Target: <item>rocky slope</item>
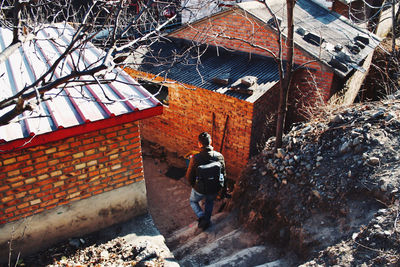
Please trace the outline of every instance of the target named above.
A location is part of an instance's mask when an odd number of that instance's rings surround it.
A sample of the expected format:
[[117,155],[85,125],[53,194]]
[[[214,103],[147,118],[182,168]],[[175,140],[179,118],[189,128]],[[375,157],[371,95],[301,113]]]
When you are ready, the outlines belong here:
[[239,218],[242,223],[260,233],[267,242],[273,242],[297,253],[303,266],[330,266],[334,265],[347,266],[400,266],[399,186],[400,182],[400,100],[392,99],[386,101],[362,104],[331,111],[308,122],[295,125],[284,138],[284,147],[273,154],[274,138],[268,141],[263,152],[252,160],[235,189],[231,209],[239,209]]

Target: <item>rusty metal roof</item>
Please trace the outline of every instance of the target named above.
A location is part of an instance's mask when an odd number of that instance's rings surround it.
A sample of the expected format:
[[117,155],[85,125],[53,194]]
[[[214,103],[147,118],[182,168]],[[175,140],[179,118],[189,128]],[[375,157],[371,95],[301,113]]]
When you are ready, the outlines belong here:
[[[41,140],[54,140],[73,135],[151,116],[162,113],[162,106],[156,99],[126,73],[117,67],[111,71],[101,74],[111,82],[105,84],[93,83],[93,77],[80,77],[64,87],[58,87],[47,92],[43,95],[41,103],[35,107],[33,111],[26,111],[6,125],[0,127],[0,152],[29,144],[37,144]],[[5,61],[0,66],[0,101],[12,96],[35,81],[44,73],[65,50],[74,33],[73,28],[65,24],[46,27],[39,31],[34,40],[26,42]],[[89,66],[95,66],[101,63],[100,59],[104,57],[105,52],[98,49],[89,43],[82,49],[76,50],[59,64],[54,73],[53,80],[69,74],[75,70],[82,70]],[[4,50],[12,41],[12,33],[9,29],[0,28],[0,49]],[[4,114],[11,108],[0,110],[0,116]],[[53,136],[42,136],[51,134]],[[15,143],[10,145],[10,141]],[[92,81],[89,85],[88,80]]]

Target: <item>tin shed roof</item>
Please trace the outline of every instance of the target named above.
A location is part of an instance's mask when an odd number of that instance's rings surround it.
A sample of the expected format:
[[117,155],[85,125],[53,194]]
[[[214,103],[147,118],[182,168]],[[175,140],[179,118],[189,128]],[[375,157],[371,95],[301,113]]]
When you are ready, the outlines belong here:
[[[317,59],[332,67],[339,75],[343,77],[350,73],[354,69],[364,71],[361,66],[363,61],[376,47],[380,42],[379,37],[359,27],[344,17],[323,7],[311,0],[297,0],[294,10],[294,24],[295,28],[294,39],[295,43],[305,51]],[[238,3],[238,8],[242,9],[271,27],[274,28],[274,23],[272,17],[263,3],[256,1]],[[286,2],[283,0],[271,0],[267,2],[273,12],[281,22],[281,24],[284,28],[284,34],[286,34]]]
[[[32,111],[26,111],[6,125],[0,127],[0,152],[18,148],[31,146],[57,140],[95,130],[109,127],[156,115],[162,113],[162,106],[156,99],[126,73],[119,68],[115,68],[111,72],[103,73],[110,82],[105,84],[95,83],[93,77],[80,77],[62,87],[58,87],[47,92],[42,97],[43,101]],[[74,32],[73,28],[63,23],[46,27],[39,31],[34,41],[26,42],[0,65],[0,101],[14,95],[26,86],[31,84],[46,71],[63,52],[70,42]],[[82,49],[77,50],[63,60],[54,72],[53,79],[65,76],[75,70],[97,65],[106,53],[89,43]],[[4,50],[11,42],[12,34],[11,30],[0,28],[0,49]],[[0,110],[0,116],[9,111],[11,108]]]
[[[161,76],[187,85],[191,85],[235,97],[250,102],[255,101],[279,81],[279,75],[277,63],[271,58],[256,55],[237,51],[233,52],[227,51],[223,49],[211,46],[199,48],[191,48],[192,52],[188,53],[187,47],[183,40],[179,39],[175,40],[171,39],[153,45],[148,53],[140,59],[140,63],[139,70]],[[230,89],[234,83],[247,76],[253,76],[257,78],[257,85],[255,90],[250,94],[243,93]],[[214,79],[226,79],[226,84],[222,85],[215,82]],[[157,61],[154,60],[156,54],[157,56]]]

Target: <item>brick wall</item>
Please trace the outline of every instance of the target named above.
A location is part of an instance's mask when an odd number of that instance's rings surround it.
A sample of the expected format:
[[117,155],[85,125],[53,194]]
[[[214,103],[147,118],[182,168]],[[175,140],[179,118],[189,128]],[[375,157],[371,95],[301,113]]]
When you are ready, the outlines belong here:
[[68,139],[13,152],[0,154],[0,224],[13,221],[78,200],[87,198],[143,180],[143,169],[138,122],[133,122],[69,138]]
[[[383,1],[367,0],[368,5],[364,3],[364,1],[359,0],[357,1],[353,1],[347,4],[339,0],[333,1],[332,10],[339,14],[356,22],[359,23],[369,18],[376,19],[376,14],[379,13],[379,7]],[[373,6],[378,8],[372,8]]]
[[[188,27],[183,28],[170,34],[171,37],[179,38],[188,40],[192,40],[199,43],[206,43],[231,49],[263,55],[268,57],[272,57],[270,52],[264,50],[267,49],[277,55],[279,47],[277,40],[277,35],[269,26],[265,26],[265,23],[258,20],[238,9],[234,9],[209,18],[204,19]],[[321,63],[317,61],[302,49],[295,47],[294,52],[294,60],[295,64],[300,65],[307,63],[306,67],[317,72],[313,79],[323,93],[324,94],[331,95],[331,90],[332,74],[330,69]],[[286,49],[284,49],[283,58],[286,58]],[[235,37],[234,39],[220,37],[222,36],[231,37]],[[252,44],[260,47],[255,47],[250,44]],[[258,48],[262,47],[266,49]]]
[[[295,91],[299,91],[298,94],[303,99],[302,102],[306,102],[311,103],[322,100],[324,102],[328,101],[332,93],[331,90],[319,88],[317,80],[319,76],[324,76],[323,80],[327,82],[332,88],[334,74],[329,72],[318,71],[311,69],[298,69],[294,74],[292,80],[292,87],[299,90],[293,90]],[[329,86],[324,86],[325,88]]]
[[[296,122],[302,120],[309,118],[315,108],[323,106],[328,100],[331,96],[334,91],[335,86],[333,86],[333,82],[334,74],[332,73],[317,72],[317,71],[310,69],[298,69],[294,74],[292,80],[292,84],[291,89],[289,92],[288,103],[289,105],[287,117],[288,117],[288,123]],[[329,80],[332,85],[332,91],[328,90],[322,90],[318,88],[315,80],[319,75],[324,75],[328,81]]]
[[332,9],[332,10],[341,15],[347,18],[349,18],[349,6],[342,2],[338,0],[334,1],[333,0]]
[[[197,143],[197,138],[199,133],[206,131],[213,135],[213,146],[215,150],[221,151],[221,144],[227,116],[229,115],[222,151],[225,158],[229,179],[237,179],[248,160],[250,155],[250,144],[252,127],[253,107],[251,103],[229,96],[199,88],[191,90],[189,85],[184,86],[174,83],[168,84],[169,90],[169,106],[163,108],[163,115],[146,119],[141,121],[141,134],[144,139],[159,144],[169,150],[177,153],[182,156],[192,150],[198,150]],[[152,78],[152,75],[129,69],[125,71],[135,78],[139,79]],[[213,112],[215,116],[214,131],[213,128]]]
[[275,136],[276,122],[275,117],[277,113],[279,98],[280,84],[278,83],[271,88],[261,97],[254,103],[254,112],[252,129],[251,148],[250,152],[251,156],[255,155],[261,151],[265,147],[265,143],[270,136]]

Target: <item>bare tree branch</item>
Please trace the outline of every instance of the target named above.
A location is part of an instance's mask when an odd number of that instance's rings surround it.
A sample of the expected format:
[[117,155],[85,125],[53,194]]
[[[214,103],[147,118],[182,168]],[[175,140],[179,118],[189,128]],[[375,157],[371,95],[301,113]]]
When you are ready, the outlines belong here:
[[[146,4],[142,5],[140,11],[135,14],[129,14],[126,0],[119,1],[118,5],[111,4],[107,1],[96,0],[86,7],[75,0],[76,6],[72,5],[71,0],[52,1],[48,0],[28,0],[24,1],[16,0],[12,1],[1,1],[2,7],[0,21],[0,25],[9,27],[13,32],[13,39],[10,45],[0,52],[0,64],[4,63],[12,54],[22,47],[24,43],[28,41],[35,43],[39,40],[35,34],[45,27],[52,27],[49,23],[63,22],[73,25],[76,30],[71,40],[59,54],[58,58],[46,59],[49,67],[32,82],[26,85],[13,95],[8,97],[0,97],[0,110],[9,110],[0,117],[0,126],[8,124],[11,120],[24,112],[35,108],[31,105],[36,101],[35,105],[40,104],[46,93],[55,88],[62,90],[70,86],[109,83],[110,79],[98,74],[109,72],[118,65],[115,61],[121,52],[129,50],[131,54],[140,42],[153,42],[161,36],[161,30],[175,19],[176,15],[165,19],[157,18],[150,7],[154,4],[154,0],[149,0]],[[96,63],[90,65],[82,64],[83,60],[81,51],[87,47],[88,43],[97,38],[97,34],[105,29],[110,33],[99,47],[105,49],[106,53],[101,56]],[[58,68],[62,67],[67,63],[72,72],[60,77],[56,77],[55,72]],[[153,28],[144,30],[148,22]],[[48,39],[52,42],[59,42],[54,39]],[[60,39],[64,33],[59,32]],[[82,78],[83,77],[92,77],[92,79]],[[78,56],[72,58],[73,53]],[[127,41],[120,42],[128,37]]]

